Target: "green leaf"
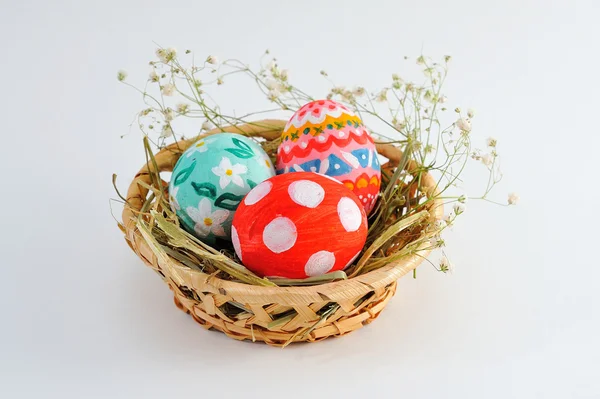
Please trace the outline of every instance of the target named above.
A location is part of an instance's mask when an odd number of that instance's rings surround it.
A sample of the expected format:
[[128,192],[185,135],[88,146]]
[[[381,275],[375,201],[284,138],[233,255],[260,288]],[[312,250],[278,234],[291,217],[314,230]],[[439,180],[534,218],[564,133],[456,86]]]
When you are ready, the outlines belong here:
[[180,171],[177,175],[174,180],[174,185],[178,185],[186,181],[194,170],[196,164],[196,160],[194,158],[194,161],[186,168]]
[[228,148],[224,150],[227,151],[239,158],[246,159],[251,158],[255,155],[254,154],[253,152],[235,148]]
[[233,143],[239,148],[243,150],[245,150],[253,154],[254,154],[251,147],[246,143],[236,138],[232,138]]
[[191,184],[194,189],[198,195],[206,197],[213,199],[216,197],[216,188],[213,184],[209,183],[200,183],[192,182]]
[[251,189],[252,189],[258,184],[253,181],[249,179],[246,180],[246,181]]
[[224,193],[218,197],[215,201],[214,206],[233,211],[235,211],[239,205],[239,204],[244,197],[243,195],[237,195],[230,193]]

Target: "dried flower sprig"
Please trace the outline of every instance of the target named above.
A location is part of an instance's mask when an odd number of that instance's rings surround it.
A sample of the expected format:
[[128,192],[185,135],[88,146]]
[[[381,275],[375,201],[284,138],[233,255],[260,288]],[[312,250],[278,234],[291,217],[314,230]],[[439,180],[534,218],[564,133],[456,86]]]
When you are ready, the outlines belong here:
[[[366,248],[374,249],[365,252],[357,263],[346,270],[348,276],[366,272],[417,251],[425,245],[430,249],[440,249],[446,244],[442,236],[445,229],[455,224],[456,218],[465,212],[467,199],[491,201],[488,196],[502,178],[498,151],[498,140],[494,138],[480,139],[473,133],[475,112],[472,108],[465,112],[459,107],[449,110],[450,99],[443,91],[451,57],[446,55],[440,63],[421,55],[415,61],[423,76],[418,83],[392,73],[390,84],[378,90],[368,90],[361,86],[346,87],[335,84],[327,72],[319,72],[331,85],[327,98],[343,102],[355,110],[370,128],[378,143],[390,143],[402,149],[404,155],[398,165],[386,164],[382,169],[384,189],[376,209],[371,216]],[[126,71],[118,71],[117,80],[139,91],[146,106],[136,115],[137,125],[147,139],[159,150],[186,137],[194,137],[210,130],[253,123],[257,115],[286,111],[290,114],[314,98],[291,83],[289,70],[281,68],[268,50],[263,55],[258,68],[254,69],[238,60],[221,61],[215,56],[200,57],[201,62],[197,63],[193,52],[187,49],[181,57],[175,48],[158,48],[155,59],[150,62],[150,73],[142,90],[128,83]],[[272,108],[256,111],[239,116],[223,111],[210,93],[227,82],[233,75],[242,75],[254,81],[261,94],[273,104]],[[468,196],[460,191],[464,169],[472,163],[487,171],[488,176],[481,194]],[[422,217],[432,201],[443,200],[452,209],[443,220],[427,224]],[[437,182],[434,192],[423,190],[423,179],[428,175],[433,175]],[[437,269],[443,272],[453,271],[453,267],[444,253]],[[193,121],[196,129],[191,132],[177,125],[184,118]],[[165,233],[162,227],[145,225],[148,230],[164,239]],[[262,145],[273,157],[278,141]],[[511,192],[506,205],[514,205],[520,200],[517,194]],[[166,198],[161,198],[161,188],[155,192],[158,201],[164,201],[164,208],[168,208]],[[177,256],[193,263],[189,250]],[[411,224],[398,224],[399,220],[411,220]],[[177,219],[171,214],[170,222],[177,225]],[[232,267],[227,261],[220,270]],[[480,147],[472,144],[479,141],[486,144]],[[221,261],[212,257],[208,264]]]

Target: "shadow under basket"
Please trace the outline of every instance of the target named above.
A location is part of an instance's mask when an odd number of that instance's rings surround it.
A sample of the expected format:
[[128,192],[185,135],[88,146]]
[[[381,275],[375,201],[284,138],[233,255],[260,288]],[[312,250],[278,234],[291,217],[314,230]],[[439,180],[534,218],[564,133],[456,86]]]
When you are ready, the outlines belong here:
[[[225,280],[187,267],[171,257],[156,257],[137,227],[136,219],[148,196],[148,191],[141,182],[151,185],[149,169],[148,164],[140,170],[129,188],[123,214],[123,229],[127,243],[146,264],[159,273],[174,293],[174,301],[178,308],[189,314],[206,329],[216,329],[237,340],[261,341],[274,346],[284,346],[294,342],[315,342],[330,337],[343,336],[372,322],[380,313],[396,292],[397,280],[417,267],[430,252],[426,243],[417,248],[416,253],[367,273],[345,280],[311,286],[273,287],[257,286]],[[250,124],[214,130],[205,135],[210,135],[224,131],[262,137],[270,142],[279,138],[286,122],[279,120],[264,120]],[[195,142],[196,138],[168,146],[155,155],[157,166],[160,171],[172,171],[182,152]],[[389,144],[377,144],[377,152],[389,159],[390,165],[397,165],[402,155],[400,150]],[[443,208],[440,200],[433,200],[428,207],[432,221],[442,218]],[[436,181],[428,174],[421,176],[422,185],[432,196],[435,191]]]

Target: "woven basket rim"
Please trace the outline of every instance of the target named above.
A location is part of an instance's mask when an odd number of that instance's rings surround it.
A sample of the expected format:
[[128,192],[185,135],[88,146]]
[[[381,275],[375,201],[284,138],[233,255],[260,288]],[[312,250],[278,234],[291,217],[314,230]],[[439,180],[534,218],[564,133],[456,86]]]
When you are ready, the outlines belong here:
[[[168,264],[160,266],[170,270],[171,277],[178,286],[191,286],[190,289],[212,287],[214,292],[247,299],[247,303],[282,303],[289,302],[303,304],[326,300],[337,301],[349,300],[377,289],[386,287],[418,266],[431,252],[427,243],[422,243],[413,254],[375,270],[348,279],[311,286],[282,286],[274,287],[253,285],[222,279],[188,267],[168,256]],[[279,137],[287,121],[275,119],[266,119],[247,124],[217,128],[197,137],[174,143],[158,152],[155,156],[160,172],[171,171],[182,152],[200,138],[223,132],[235,133],[262,137],[270,141]],[[136,175],[129,187],[127,194],[127,203],[124,207],[122,216],[125,235],[132,249],[148,264],[161,264],[161,259],[146,259],[142,254],[152,254],[151,249],[137,229],[134,213],[141,210],[149,190],[135,183],[139,180],[149,183],[149,165],[144,165]],[[399,149],[389,144],[376,144],[378,153],[396,163],[403,154]],[[434,199],[430,208],[430,220],[438,220],[443,218],[443,202],[439,199]],[[425,174],[421,176],[423,187],[430,189],[431,196],[437,193],[437,183],[431,175]],[[414,164],[409,163],[407,170],[415,168]]]

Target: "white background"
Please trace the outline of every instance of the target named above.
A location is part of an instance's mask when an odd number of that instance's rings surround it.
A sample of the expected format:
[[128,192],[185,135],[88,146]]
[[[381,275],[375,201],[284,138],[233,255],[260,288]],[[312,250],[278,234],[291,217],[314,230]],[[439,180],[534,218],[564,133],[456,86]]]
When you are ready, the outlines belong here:
[[[2,183],[0,326],[0,396],[8,398],[296,397],[519,398],[600,398],[600,326],[598,286],[600,276],[597,163],[598,149],[600,3],[596,1],[503,0],[498,2],[457,0],[401,1],[110,1],[3,1],[0,10],[0,115]],[[143,84],[155,44],[252,62],[268,47],[290,71],[294,82],[324,95],[326,89],[317,72],[323,68],[342,83],[384,86],[393,72],[401,72],[402,55],[454,56],[447,94],[453,105],[475,106],[474,135],[498,137],[505,178],[494,194],[503,202],[508,191],[518,191],[523,201],[511,209],[473,201],[449,238],[448,251],[457,267],[454,275],[443,275],[424,263],[416,279],[402,278],[396,297],[375,323],[347,337],[279,350],[262,345],[237,342],[204,330],[172,305],[171,292],[128,248],[110,213],[111,173],[117,173],[122,191],[144,161],[138,133],[126,134],[134,113],[142,106],[139,96],[116,81],[116,70],[127,69],[132,83]]]

